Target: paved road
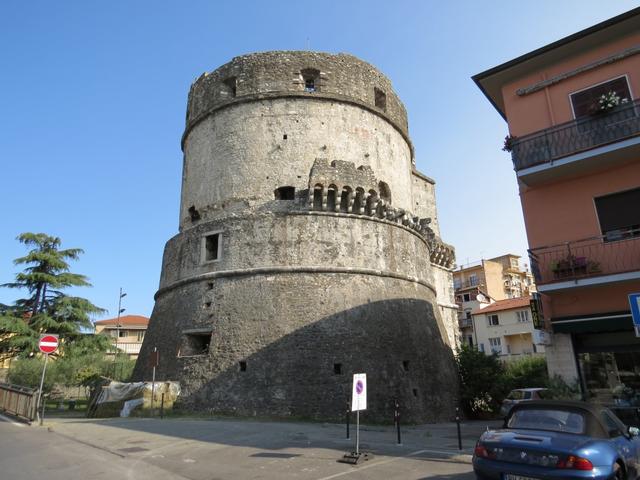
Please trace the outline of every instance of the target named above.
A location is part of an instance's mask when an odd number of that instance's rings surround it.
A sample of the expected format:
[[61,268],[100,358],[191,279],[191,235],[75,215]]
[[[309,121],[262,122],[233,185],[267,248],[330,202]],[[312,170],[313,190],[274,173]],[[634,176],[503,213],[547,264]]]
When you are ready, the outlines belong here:
[[402,447],[396,444],[393,430],[387,427],[364,427],[361,436],[364,449],[375,454],[373,459],[356,466],[336,462],[354,443],[344,438],[344,428],[338,425],[231,420],[85,419],[48,420],[44,427],[17,425],[0,417],[0,477],[15,480],[42,478],[54,480],[96,479],[239,480],[249,479],[280,480],[329,480],[333,479],[362,480],[474,479],[468,454],[481,427],[468,428],[464,440],[464,450],[462,455],[450,447],[456,444],[455,431],[451,425],[417,427],[404,431]]
[[88,479],[99,480],[129,479],[142,480],[185,480],[182,476],[172,474],[152,465],[141,465],[139,459],[115,456],[102,450],[57,435],[44,428],[35,427],[13,422],[5,417],[0,416],[0,479],[31,480],[37,479],[56,480],[84,480]]

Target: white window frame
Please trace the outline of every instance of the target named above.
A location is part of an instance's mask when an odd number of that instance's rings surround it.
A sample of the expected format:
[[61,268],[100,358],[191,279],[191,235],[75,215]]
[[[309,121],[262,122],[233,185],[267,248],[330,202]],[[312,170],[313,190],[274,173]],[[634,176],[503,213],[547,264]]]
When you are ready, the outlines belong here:
[[[222,254],[222,248],[223,230],[215,230],[204,233],[201,237],[201,264],[208,264],[218,262],[221,260]],[[206,238],[217,234],[218,236],[217,254],[215,259],[207,260],[207,249],[206,245],[207,239]]]
[[530,320],[530,318],[528,310],[522,310],[516,312],[517,316],[517,319],[518,323],[528,323]]
[[[487,326],[489,327],[498,326],[500,325],[499,320],[499,316],[496,314],[487,314],[486,318]],[[492,323],[492,318],[495,317],[496,320],[496,324]]]

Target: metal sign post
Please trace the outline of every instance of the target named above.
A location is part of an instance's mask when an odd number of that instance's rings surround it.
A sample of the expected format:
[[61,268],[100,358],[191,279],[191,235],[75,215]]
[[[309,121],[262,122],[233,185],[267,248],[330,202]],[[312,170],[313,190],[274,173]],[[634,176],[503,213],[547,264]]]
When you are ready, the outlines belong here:
[[44,404],[41,409],[42,394],[48,358],[49,358],[49,354],[53,353],[58,349],[59,343],[58,335],[52,334],[41,334],[38,344],[39,349],[45,356],[45,358],[38,395],[37,407],[36,411],[39,418],[39,423],[42,427],[44,418]]
[[366,374],[354,374],[353,379],[352,399],[351,410],[356,412],[356,439],[355,452],[345,454],[340,461],[346,463],[357,464],[360,459],[368,460],[373,457],[371,454],[360,452],[359,447],[360,438],[359,433],[359,414],[361,410],[366,410],[367,406]]
[[155,385],[156,367],[158,366],[159,354],[155,346],[151,358],[153,368],[152,369],[152,384],[151,407],[151,415],[154,416],[154,405]]
[[632,318],[636,337],[640,337],[640,293],[628,294]]

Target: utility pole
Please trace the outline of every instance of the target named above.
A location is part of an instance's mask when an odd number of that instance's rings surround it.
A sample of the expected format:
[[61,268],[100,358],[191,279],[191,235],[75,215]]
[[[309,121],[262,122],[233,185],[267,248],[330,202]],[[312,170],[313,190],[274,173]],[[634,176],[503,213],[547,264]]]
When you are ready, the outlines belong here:
[[116,339],[115,343],[114,364],[114,378],[116,375],[115,367],[118,353],[118,344],[121,324],[120,326],[120,315],[127,309],[121,308],[122,298],[128,294],[122,292],[122,287],[120,287],[119,292],[118,308],[116,328]]

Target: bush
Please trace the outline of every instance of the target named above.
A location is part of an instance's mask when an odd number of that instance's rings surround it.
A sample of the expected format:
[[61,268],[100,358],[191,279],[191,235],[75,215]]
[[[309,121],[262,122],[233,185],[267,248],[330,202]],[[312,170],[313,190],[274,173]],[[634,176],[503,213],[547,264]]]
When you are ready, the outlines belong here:
[[541,357],[525,357],[508,363],[505,371],[506,381],[509,385],[510,389],[523,388],[534,388],[536,387],[545,388],[549,386],[549,379],[547,371],[547,366],[545,358]]
[[[103,354],[89,354],[91,355],[75,356],[71,355],[49,360],[47,364],[47,370],[43,390],[49,393],[56,384],[68,387],[77,386],[89,386],[94,384],[97,379],[105,377],[124,382],[128,381],[135,365],[135,360],[131,360],[125,355],[119,355],[114,359]],[[16,359],[11,365],[8,376],[8,381],[13,384],[35,388],[39,387],[44,361],[40,358]]]
[[503,365],[499,360],[496,354],[490,356],[464,344],[456,357],[461,383],[461,400],[463,409],[468,416],[477,417],[497,411],[504,396],[508,393],[509,387],[505,380],[505,370]]
[[582,396],[580,387],[577,381],[572,385],[567,384],[559,375],[556,375],[550,379],[549,378],[548,387],[549,391],[545,393],[545,398],[561,400],[580,400]]
[[457,361],[461,382],[461,396],[462,406],[466,414],[471,417],[477,417],[498,412],[501,404],[509,391],[519,388],[548,388],[545,397],[556,399],[577,399],[580,395],[580,390],[577,385],[569,386],[559,376],[549,379],[546,361],[544,357],[525,357],[502,365],[496,354],[489,356],[469,346],[463,346],[457,357]]
[[[44,363],[44,359],[39,358],[15,359],[11,364],[7,380],[12,384],[38,389],[40,384]],[[50,392],[55,384],[55,372],[51,373],[55,368],[54,362],[50,361],[47,364],[47,370],[43,386],[43,392]]]

